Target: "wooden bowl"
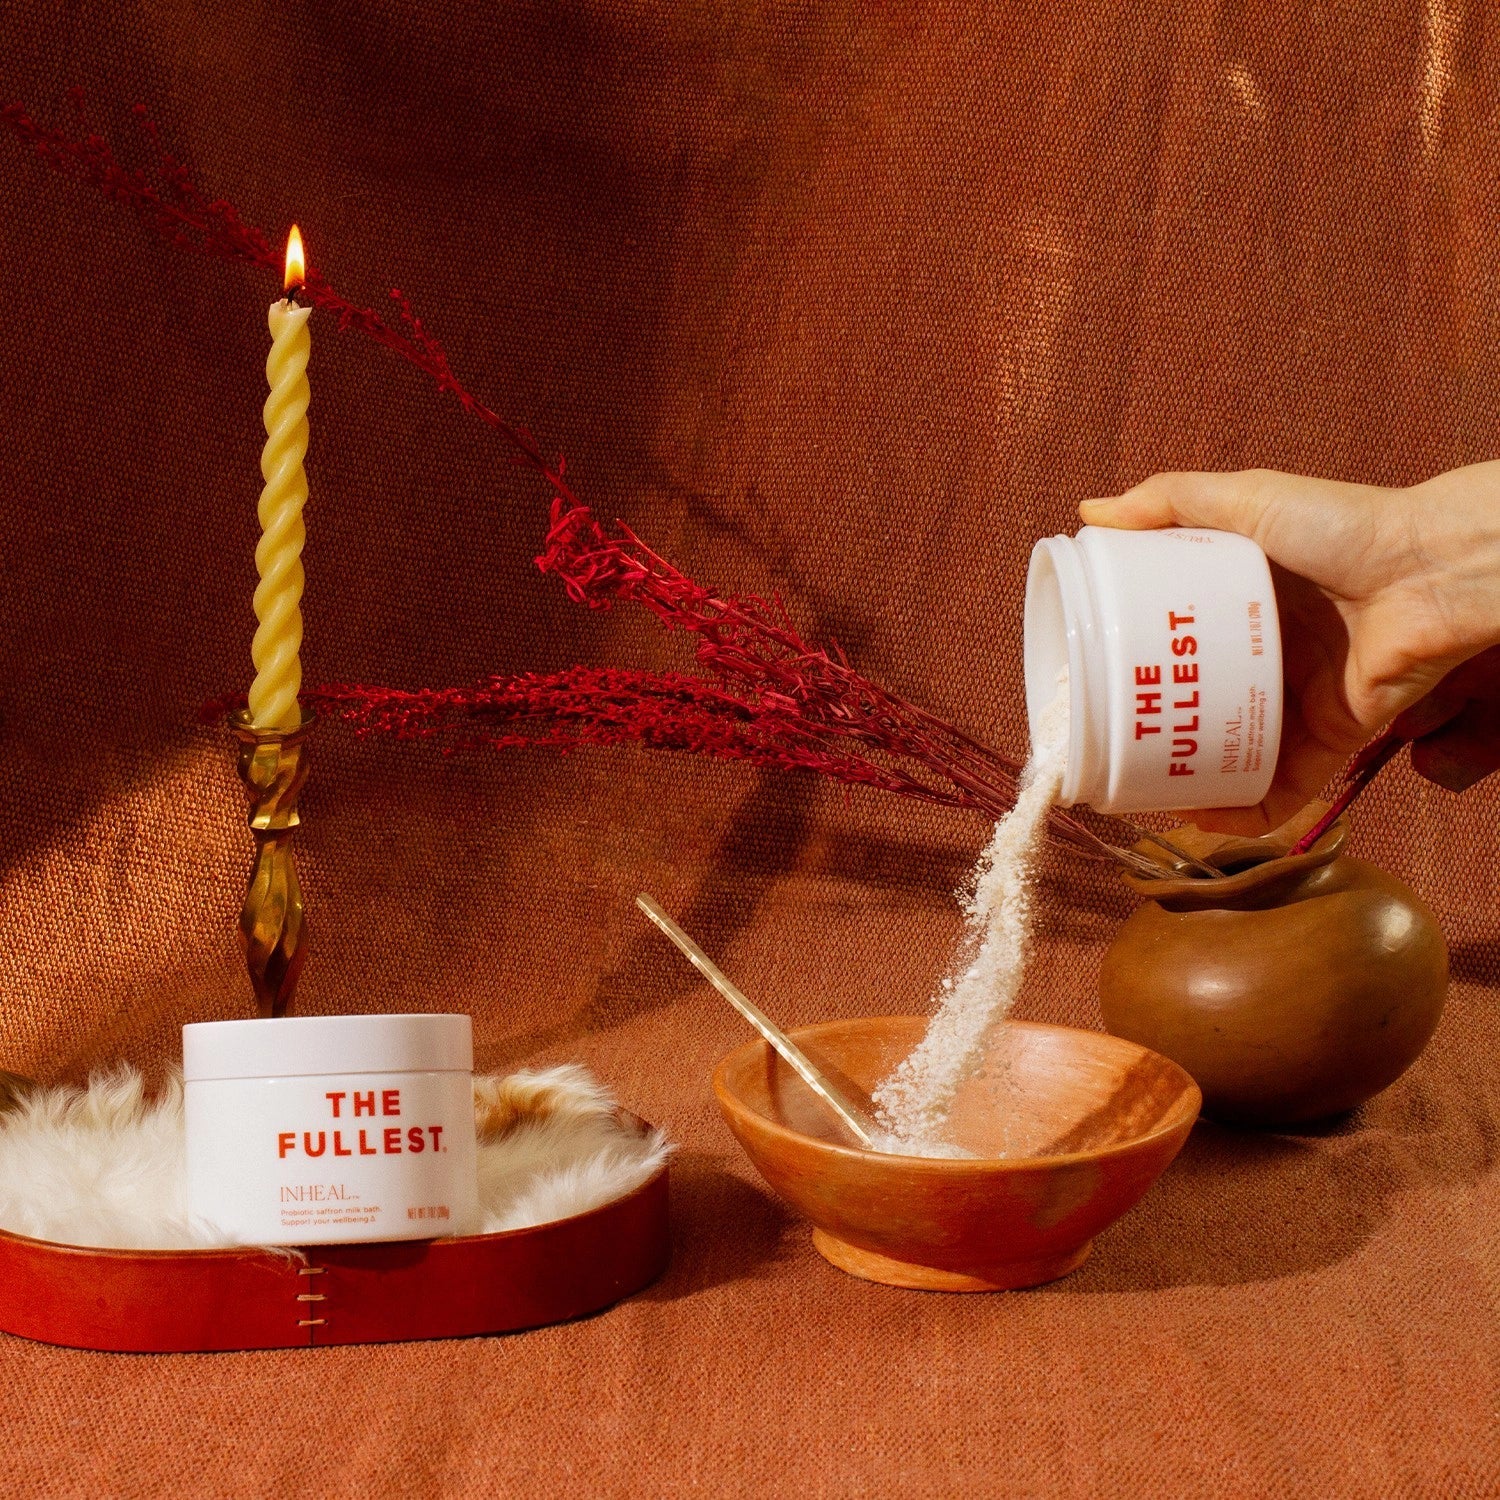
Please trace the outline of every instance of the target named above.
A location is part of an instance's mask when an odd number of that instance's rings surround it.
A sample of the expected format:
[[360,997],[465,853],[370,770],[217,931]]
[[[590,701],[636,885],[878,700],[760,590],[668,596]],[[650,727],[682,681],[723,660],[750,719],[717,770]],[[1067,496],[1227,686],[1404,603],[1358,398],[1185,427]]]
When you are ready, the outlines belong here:
[[[813,1222],[813,1244],[833,1265],[862,1278],[902,1287],[951,1291],[989,1291],[1031,1286],[1063,1276],[1083,1263],[1094,1237],[1134,1205],[1177,1154],[1199,1113],[1201,1091],[1182,1067],[1141,1046],[1109,1035],[1032,1022],[1012,1022],[995,1029],[988,1053],[953,1102],[951,1136],[976,1159],[931,1159],[863,1151],[813,1093],[762,1040],[742,1046],[719,1063],[712,1082],[725,1119],[759,1171],[778,1194]],[[922,1017],[882,1017],[824,1023],[791,1034],[825,1074],[861,1102],[920,1039],[927,1023]]]

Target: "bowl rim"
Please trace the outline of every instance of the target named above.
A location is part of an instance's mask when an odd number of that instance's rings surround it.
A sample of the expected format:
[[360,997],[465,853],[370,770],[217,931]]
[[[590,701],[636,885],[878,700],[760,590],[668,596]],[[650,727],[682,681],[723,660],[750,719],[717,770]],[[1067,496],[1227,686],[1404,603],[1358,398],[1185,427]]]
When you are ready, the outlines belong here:
[[[1002,1024],[1035,1030],[1077,1033],[1093,1037],[1103,1037],[1163,1061],[1183,1075],[1189,1086],[1181,1098],[1194,1100],[1190,1116],[1183,1120],[1175,1110],[1168,1120],[1144,1134],[1097,1149],[1044,1156],[947,1158],[878,1151],[856,1146],[848,1146],[797,1131],[752,1109],[727,1088],[723,1076],[733,1060],[757,1047],[769,1053],[771,1044],[756,1036],[725,1055],[714,1068],[711,1083],[722,1108],[750,1118],[773,1135],[864,1161],[874,1160],[961,1173],[1034,1170],[1097,1161],[1132,1152],[1183,1129],[1190,1131],[1201,1115],[1202,1089],[1182,1065],[1143,1045],[1107,1032],[1032,1020],[1015,1019]],[[927,1021],[928,1017],[908,1015],[836,1018],[788,1029],[787,1035],[799,1042],[820,1031],[864,1021],[907,1020]]]

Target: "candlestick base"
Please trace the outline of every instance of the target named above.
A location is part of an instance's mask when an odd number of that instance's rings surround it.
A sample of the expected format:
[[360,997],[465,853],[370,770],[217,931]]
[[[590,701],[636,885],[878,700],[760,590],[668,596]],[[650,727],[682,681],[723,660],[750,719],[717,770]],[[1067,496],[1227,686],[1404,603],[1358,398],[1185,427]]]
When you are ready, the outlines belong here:
[[229,716],[229,727],[239,742],[237,768],[250,804],[248,823],[257,844],[239,923],[240,937],[260,1017],[284,1016],[291,1007],[305,953],[306,927],[302,896],[293,857],[292,838],[300,822],[296,801],[308,773],[304,744],[317,716],[304,708],[300,725],[291,731],[255,727],[246,709]]

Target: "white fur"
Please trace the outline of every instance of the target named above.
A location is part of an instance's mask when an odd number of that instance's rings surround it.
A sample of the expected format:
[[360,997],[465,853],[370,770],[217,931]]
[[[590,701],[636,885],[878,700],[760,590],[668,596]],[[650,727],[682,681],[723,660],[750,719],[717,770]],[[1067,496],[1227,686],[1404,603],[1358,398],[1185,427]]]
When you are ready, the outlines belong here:
[[[128,1249],[208,1248],[226,1243],[224,1236],[187,1215],[181,1077],[174,1075],[153,1099],[135,1070],[122,1068],[93,1077],[85,1089],[40,1089],[0,1122],[0,1228],[39,1239],[70,1244]],[[532,1118],[525,1113],[507,1130],[479,1141],[479,1190],[484,1232],[517,1229],[577,1215],[633,1192],[657,1171],[672,1149],[658,1131],[637,1135],[618,1120],[614,1099],[584,1068],[569,1065],[500,1079],[476,1079],[476,1090],[505,1088],[514,1099],[546,1096],[547,1111]]]
[[[479,1191],[484,1233],[515,1229],[577,1215],[632,1192],[654,1174],[671,1150],[658,1130],[640,1138],[621,1128],[615,1098],[581,1066],[569,1064],[546,1070],[520,1072],[503,1082],[511,1095],[550,1095],[548,1114],[522,1119],[498,1140],[482,1144],[479,1156]],[[486,1080],[478,1080],[476,1093],[484,1089]]]

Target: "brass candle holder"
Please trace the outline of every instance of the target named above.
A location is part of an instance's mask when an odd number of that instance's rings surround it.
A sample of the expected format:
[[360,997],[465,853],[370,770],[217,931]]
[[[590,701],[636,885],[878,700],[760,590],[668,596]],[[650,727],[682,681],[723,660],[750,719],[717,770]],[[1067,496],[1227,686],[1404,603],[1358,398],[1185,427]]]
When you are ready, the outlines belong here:
[[305,953],[306,929],[303,901],[293,857],[292,838],[301,821],[296,803],[308,771],[304,745],[317,716],[304,708],[298,728],[289,730],[263,729],[252,724],[248,709],[229,717],[229,727],[239,742],[237,768],[249,801],[248,823],[257,846],[239,923],[240,935],[260,1017],[281,1017],[290,1009]]

